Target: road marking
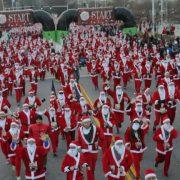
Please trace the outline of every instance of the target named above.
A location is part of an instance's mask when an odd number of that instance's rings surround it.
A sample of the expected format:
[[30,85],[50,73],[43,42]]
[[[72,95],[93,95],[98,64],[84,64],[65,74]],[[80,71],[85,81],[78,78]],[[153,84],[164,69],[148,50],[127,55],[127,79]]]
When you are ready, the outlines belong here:
[[[92,109],[93,107],[93,103],[91,99],[87,93],[85,89],[82,84],[80,84],[80,88],[82,93],[84,96],[86,100],[89,104],[91,107]],[[127,180],[132,180],[133,178],[133,176],[132,178],[129,172],[127,172],[126,175]],[[134,177],[135,177],[135,170],[133,166],[132,167],[131,165],[130,170]],[[96,119],[98,118],[94,118],[94,120],[97,126],[100,126],[100,124],[98,120]]]

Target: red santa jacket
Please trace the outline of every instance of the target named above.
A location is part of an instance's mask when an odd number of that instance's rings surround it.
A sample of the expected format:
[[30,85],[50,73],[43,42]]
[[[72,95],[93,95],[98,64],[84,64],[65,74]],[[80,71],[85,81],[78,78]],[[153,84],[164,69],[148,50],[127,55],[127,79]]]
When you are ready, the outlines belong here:
[[128,95],[126,94],[128,93],[122,92],[122,93],[120,97],[117,97],[119,96],[115,93],[117,92],[115,92],[110,89],[108,89],[107,92],[113,99],[114,102],[113,111],[119,113],[124,113],[124,106],[125,102],[128,103],[130,102],[130,99]]
[[[78,154],[75,158],[67,153],[64,158],[61,166],[61,171],[65,173],[67,173],[67,178],[65,179],[70,180],[75,180],[75,179],[79,180],[83,180],[83,175],[81,171],[81,168],[87,165],[86,161],[85,163],[84,155],[79,153]],[[73,167],[71,166],[76,166],[74,167],[78,170],[70,171],[70,167]]]
[[30,110],[27,112],[26,112],[23,110],[17,113],[17,114],[20,120],[21,126],[21,130],[26,134],[30,133],[29,132],[29,128],[31,124],[35,124],[36,122],[35,118],[36,114],[34,110]]
[[42,123],[40,124],[34,124],[30,125],[29,132],[29,136],[30,138],[34,138],[36,141],[37,146],[41,146],[43,145],[43,141],[39,138],[41,138],[41,135],[45,134],[50,135],[50,130],[49,125]]
[[[112,114],[112,112],[108,114],[107,118],[105,118],[105,116],[101,113],[103,112],[99,111],[96,116],[97,119],[98,117],[98,121],[99,119],[101,129],[102,129],[105,136],[113,136],[113,126],[115,123],[115,117],[113,112]],[[106,124],[107,122],[107,126]]]
[[7,133],[9,131],[12,120],[12,119],[8,117],[4,119],[2,123],[1,121],[0,128],[0,142],[2,140],[3,141],[7,141],[3,138],[2,134],[2,130],[5,130]]
[[98,153],[98,143],[97,145],[98,141],[100,145],[103,145],[104,137],[104,135],[102,129],[94,125],[92,125],[91,128],[92,132],[87,135],[91,136],[91,140],[89,143],[85,136],[83,132],[83,126],[79,127],[78,132],[78,140],[82,149],[82,152],[85,153],[85,152],[92,153]]
[[[153,140],[156,141],[156,150],[157,152],[162,154],[166,154],[166,152],[174,150],[173,149],[173,139],[177,138],[178,136],[178,134],[176,130],[172,127],[169,131],[168,133],[169,133],[166,137],[165,132],[163,126],[162,126],[158,129],[157,130],[153,137]],[[169,144],[169,148],[167,149],[165,149],[164,144],[166,142]]]
[[59,130],[60,128],[60,119],[61,113],[60,112],[56,112],[55,115],[51,115],[51,113],[50,112],[46,110],[44,114],[46,116],[47,116],[50,129],[51,129],[51,132],[55,132]]
[[34,172],[34,178],[33,175],[31,173],[30,167],[30,163],[32,163],[28,154],[27,148],[23,147],[22,147],[17,150],[16,163],[16,176],[18,177],[20,176],[21,162],[22,159],[25,166],[25,175],[26,179],[39,179],[45,177],[44,161],[45,161],[46,154],[47,154],[49,149],[44,149],[46,148],[37,146],[35,152],[34,158],[33,159],[33,163],[37,164],[37,168],[38,170]]
[[[0,99],[0,110],[6,112],[8,106],[9,109],[10,107],[11,109],[11,105],[8,100],[9,99],[7,99],[3,97],[4,98]],[[6,106],[7,106],[7,107],[6,108]]]
[[16,156],[16,151],[13,150],[16,149],[18,147],[22,146],[22,141],[24,138],[25,137],[23,131],[19,130],[18,132],[16,141],[15,141],[16,143],[14,147],[10,146],[12,145],[12,141],[14,141],[12,138],[12,136],[9,130],[4,138],[7,142],[8,143],[7,146],[8,157],[10,158]]
[[96,99],[93,106],[95,108],[93,109],[100,108],[102,107],[102,105],[107,104],[108,106],[112,106],[111,105],[110,99],[106,97],[105,101],[101,101],[100,98]]
[[[107,177],[111,178],[110,177],[114,179],[120,179],[121,176],[124,177],[130,168],[133,162],[132,156],[129,150],[125,149],[124,153],[121,155],[121,159],[118,161],[115,155],[115,151],[114,146],[113,146],[106,150],[106,151],[103,155],[102,161],[103,169],[106,178]],[[114,165],[115,167],[115,168],[114,172],[111,171],[110,166],[111,166]],[[123,172],[120,172],[120,168],[119,168],[120,166],[123,170]]]
[[165,99],[161,99],[159,93],[157,89],[156,92],[155,90],[152,96],[152,104],[155,104],[154,109],[156,112],[160,112],[160,109],[163,108],[167,108],[168,97],[166,89],[165,92]]
[[66,127],[70,126],[70,130],[71,129],[70,131],[74,131],[75,131],[75,130],[77,127],[77,122],[75,116],[71,115],[70,118],[70,124],[68,125],[65,118],[65,117],[64,113],[60,118],[59,122],[60,124],[60,128],[61,126],[62,131],[64,131]]
[[[126,144],[125,144],[126,146],[130,145],[130,151],[133,153],[140,153],[144,152],[147,148],[144,141],[144,137],[145,135],[144,130],[140,129],[140,133],[139,131],[138,136],[137,138],[132,132],[132,128],[130,127],[128,127],[125,133],[125,136],[124,136]],[[136,144],[138,142],[142,143],[142,146],[141,147],[137,147]]]
[[34,97],[26,97],[24,103],[29,104],[30,107],[35,107],[35,108],[39,106],[41,106],[41,104],[42,104],[40,99],[36,96],[32,96]]

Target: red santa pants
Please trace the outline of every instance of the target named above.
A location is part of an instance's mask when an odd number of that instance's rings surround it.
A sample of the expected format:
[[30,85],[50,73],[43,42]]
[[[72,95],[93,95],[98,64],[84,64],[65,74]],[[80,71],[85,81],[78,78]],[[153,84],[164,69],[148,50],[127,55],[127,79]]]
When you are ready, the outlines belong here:
[[144,87],[145,85],[144,89],[150,88],[151,86],[152,79],[144,79]]
[[35,82],[31,82],[31,87],[35,92],[36,95],[37,93],[38,85],[39,84]]
[[85,162],[89,165],[90,169],[91,170],[87,170],[87,180],[95,180],[94,171],[95,171],[96,163],[98,155],[98,153],[90,153],[86,152],[88,153],[84,153]]
[[112,136],[105,135],[105,140],[103,142],[102,146],[102,150],[103,154],[110,146],[112,141]]
[[11,83],[9,83],[8,88],[8,95],[12,96],[13,86],[13,84]]
[[122,77],[123,81],[124,87],[126,87],[129,80],[129,73],[124,73]]
[[155,111],[155,118],[154,125],[155,127],[159,125],[162,121],[163,117],[166,116],[166,112],[165,114],[161,114],[160,112]]
[[56,153],[58,145],[59,140],[58,142],[58,140],[60,132],[59,130],[56,131],[51,133],[50,136],[52,146],[53,152],[54,153]]
[[98,87],[98,76],[95,76],[91,77],[93,85],[96,87]]
[[115,118],[116,118],[115,120],[115,124],[117,128],[117,129],[121,127],[121,125],[124,121],[124,113],[118,112],[113,113],[115,114]]
[[174,122],[176,113],[176,107],[172,108],[168,108],[167,111],[168,116],[170,119],[171,126]]
[[22,89],[17,89],[15,90],[16,96],[16,102],[19,103],[20,103],[20,102],[22,95]]
[[2,152],[7,160],[8,157],[8,153],[7,142],[1,141],[0,141]]
[[168,151],[165,155],[160,153],[158,153],[156,158],[155,159],[156,163],[160,163],[165,162],[164,165],[164,175],[167,176],[168,174],[168,172],[170,164],[171,157],[172,151]]
[[67,149],[69,149],[69,145],[74,139],[75,141],[75,131],[69,131],[71,132],[66,132],[64,133],[67,145]]
[[122,176],[118,178],[109,177],[108,175],[108,180],[125,180],[125,176]]
[[140,90],[142,82],[141,80],[136,80],[135,78],[135,85],[136,93],[140,93]]
[[140,177],[140,163],[143,157],[143,154],[145,153],[132,153],[133,160],[136,173],[136,177]]

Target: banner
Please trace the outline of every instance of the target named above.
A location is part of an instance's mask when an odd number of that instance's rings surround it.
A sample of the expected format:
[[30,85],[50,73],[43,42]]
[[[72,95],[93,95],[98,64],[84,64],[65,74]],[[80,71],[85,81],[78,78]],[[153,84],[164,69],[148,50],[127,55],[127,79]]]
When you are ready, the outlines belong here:
[[0,12],[0,29],[6,29],[16,27],[30,26],[33,25],[33,14],[32,10],[24,10],[20,11],[6,11]]
[[90,9],[78,9],[78,25],[104,25],[102,24],[107,25],[113,23],[115,20],[115,13],[113,8],[94,8]]

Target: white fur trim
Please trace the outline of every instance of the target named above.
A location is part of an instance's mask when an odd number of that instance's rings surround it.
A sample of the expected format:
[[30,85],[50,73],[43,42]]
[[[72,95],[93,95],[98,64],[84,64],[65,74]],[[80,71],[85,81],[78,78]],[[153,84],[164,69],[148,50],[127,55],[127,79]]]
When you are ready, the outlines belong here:
[[156,174],[152,173],[149,174],[148,173],[145,177],[145,180],[150,177],[156,177]]

